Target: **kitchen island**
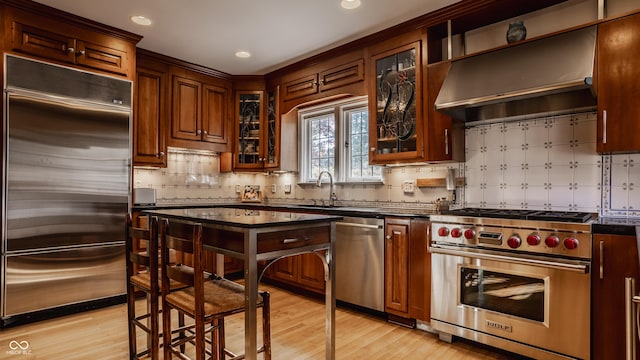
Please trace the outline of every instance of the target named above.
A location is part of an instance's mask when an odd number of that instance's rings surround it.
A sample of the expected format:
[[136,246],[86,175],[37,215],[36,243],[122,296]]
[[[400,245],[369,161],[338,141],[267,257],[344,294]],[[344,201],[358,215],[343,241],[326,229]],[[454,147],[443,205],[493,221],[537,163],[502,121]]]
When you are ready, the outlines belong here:
[[[326,290],[325,295],[326,321],[326,359],[335,359],[335,283],[333,279],[335,271],[335,245],[336,221],[341,220],[342,216],[232,208],[183,208],[181,209],[149,210],[142,211],[143,215],[157,216],[161,219],[166,218],[170,222],[180,222],[201,223],[203,227],[211,229],[210,234],[215,234],[204,239],[205,249],[216,252],[220,258],[225,255],[243,260],[245,265],[244,275],[245,285],[245,353],[248,360],[257,359],[257,317],[256,306],[258,294],[258,261],[271,261],[287,256],[311,252],[326,251],[326,257],[321,256],[325,269]],[[217,267],[223,266],[223,260],[219,259]],[[224,274],[223,268],[216,271],[220,274]]]

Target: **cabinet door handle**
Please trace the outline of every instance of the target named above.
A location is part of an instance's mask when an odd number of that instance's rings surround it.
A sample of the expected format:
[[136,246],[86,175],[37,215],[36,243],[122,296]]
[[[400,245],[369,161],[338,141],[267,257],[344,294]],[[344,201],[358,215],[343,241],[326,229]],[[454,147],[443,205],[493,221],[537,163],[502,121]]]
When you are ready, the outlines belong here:
[[159,152],[159,154],[158,154],[160,158],[162,158],[166,155],[165,154],[164,152]]
[[196,133],[198,135],[199,135],[203,132],[201,130],[197,130]]
[[308,241],[311,239],[307,236],[303,236],[302,238],[289,238],[283,239],[283,244],[289,244],[299,242],[303,242]]
[[205,130],[203,130],[203,134],[206,135],[209,133]]
[[445,129],[444,132],[445,140],[444,138],[445,150],[445,155],[449,155],[449,144],[448,133],[448,129]]
[[607,111],[605,110],[603,110],[603,144],[606,144],[607,142]]
[[80,56],[85,55],[85,50],[82,50],[78,52],[77,51],[76,56]]
[[376,150],[376,148],[375,147],[371,147],[370,150],[370,152],[375,152]]
[[67,50],[68,53],[72,53],[76,50],[72,47],[68,47]]
[[599,262],[600,260],[599,269],[599,278],[602,279],[604,278],[604,241],[600,241],[599,244]]

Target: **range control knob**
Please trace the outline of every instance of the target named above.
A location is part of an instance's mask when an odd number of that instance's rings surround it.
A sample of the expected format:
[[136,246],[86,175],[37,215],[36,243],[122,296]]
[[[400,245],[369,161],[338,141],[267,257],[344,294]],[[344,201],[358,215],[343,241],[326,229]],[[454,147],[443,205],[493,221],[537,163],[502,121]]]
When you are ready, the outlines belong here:
[[563,243],[565,248],[571,250],[575,249],[579,246],[579,242],[576,238],[570,237],[565,239],[564,239]]
[[450,233],[453,238],[460,238],[462,236],[462,232],[460,228],[453,228]]
[[438,229],[438,235],[442,237],[445,237],[449,235],[449,230],[448,228],[443,226]]
[[514,249],[519,247],[520,246],[522,242],[519,236],[517,235],[512,235],[507,241],[508,246]]
[[532,233],[527,236],[527,243],[532,246],[534,246],[539,245],[541,241],[541,236],[536,233]]
[[547,237],[546,236],[545,243],[546,245],[551,248],[554,248],[558,246],[560,242],[559,237],[555,235],[551,235]]
[[471,240],[475,238],[475,231],[472,229],[468,229],[464,231],[464,236],[467,240]]

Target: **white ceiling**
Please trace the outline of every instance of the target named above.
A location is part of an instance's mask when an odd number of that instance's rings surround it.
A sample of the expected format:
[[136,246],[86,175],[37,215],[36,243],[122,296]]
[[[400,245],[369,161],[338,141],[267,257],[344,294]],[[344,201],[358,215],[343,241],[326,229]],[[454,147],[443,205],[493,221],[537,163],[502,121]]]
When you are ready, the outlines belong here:
[[[111,0],[107,1],[87,0],[35,0],[40,3],[143,36],[138,46],[142,48],[205,66],[234,75],[261,75],[299,60],[454,3],[459,0],[363,0],[360,9],[347,10],[340,8],[340,0]],[[133,15],[142,15],[153,20],[152,26],[144,27],[132,23],[128,18]],[[251,59],[240,59],[235,57],[235,53],[241,50],[252,53]]]

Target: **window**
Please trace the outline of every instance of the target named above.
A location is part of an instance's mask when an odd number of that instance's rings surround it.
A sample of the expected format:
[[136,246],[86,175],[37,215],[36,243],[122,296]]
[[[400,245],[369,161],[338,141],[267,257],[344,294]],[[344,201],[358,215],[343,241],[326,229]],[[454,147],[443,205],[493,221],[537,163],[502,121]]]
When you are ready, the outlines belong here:
[[325,105],[301,111],[299,117],[301,133],[300,165],[301,173],[301,182],[315,182],[321,171],[326,170],[332,174],[335,182],[380,182],[382,178],[381,167],[369,165],[368,153],[369,147],[368,127],[369,122],[366,98],[356,98],[358,99]]

